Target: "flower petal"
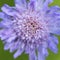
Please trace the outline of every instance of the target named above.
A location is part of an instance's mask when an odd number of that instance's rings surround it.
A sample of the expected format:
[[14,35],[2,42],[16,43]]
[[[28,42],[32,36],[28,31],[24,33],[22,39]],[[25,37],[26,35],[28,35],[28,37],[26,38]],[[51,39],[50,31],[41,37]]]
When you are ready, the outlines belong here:
[[9,43],[13,41],[14,39],[15,41],[16,35],[11,35],[7,40],[6,42]]
[[14,58],[16,58],[23,53],[24,49],[24,47],[23,49],[21,45],[20,47],[14,55]]
[[4,12],[0,12],[0,19],[3,19],[4,21],[8,21],[11,22],[8,20],[11,20],[11,17],[5,13]]
[[48,41],[48,48],[55,53],[59,52],[58,51],[57,46],[51,39],[49,40]]
[[53,2],[53,0],[30,0],[29,4],[30,8],[34,9],[32,10],[40,11],[41,9],[45,9],[43,10],[47,9],[48,5],[49,4]]
[[2,30],[0,30],[0,36],[2,40],[4,40],[11,36],[11,34],[13,34],[11,29],[6,29],[8,30],[4,29]]
[[45,0],[44,5],[42,5],[46,8],[49,6],[47,5],[53,2],[53,0]]
[[56,44],[60,43],[58,42],[58,38],[54,36],[51,36],[51,40]]
[[27,8],[27,4],[26,0],[15,0],[15,4],[16,8],[21,8],[24,7],[22,8]]
[[50,28],[50,33],[51,33],[55,34],[60,35],[60,20],[58,21],[59,20],[55,20],[55,22],[50,24],[49,30]]
[[2,12],[0,12],[0,18],[3,18],[5,14]]
[[0,9],[8,15],[14,16],[16,14],[16,10],[14,8],[10,7],[6,4]]
[[17,57],[22,54],[23,50],[19,50],[14,54],[14,58],[18,58]]
[[[54,12],[54,10],[49,13],[48,16],[46,17],[47,19],[49,20],[47,21],[48,23],[47,23],[47,27],[48,27],[50,33],[57,34],[57,35],[60,35],[60,13],[57,12]],[[56,9],[55,10],[56,11]],[[47,18],[47,17],[49,17]],[[49,19],[48,18],[49,18]]]
[[11,46],[10,45],[12,44],[6,43],[4,46],[4,50],[8,50]]
[[43,2],[45,0],[30,0],[29,5],[31,9],[32,7],[32,10],[37,10],[38,11],[42,8]]
[[45,60],[45,56],[40,52],[42,51],[38,51],[38,60]]
[[48,54],[47,47],[45,47],[41,45],[38,47],[38,60],[45,60],[46,56],[48,56]]
[[12,23],[12,22],[8,20],[9,21],[6,20],[4,20],[0,22],[0,28],[7,28],[11,27]]
[[36,53],[35,51],[31,52],[29,54],[29,60],[37,60]]
[[18,41],[16,42],[12,42],[12,46],[11,44],[12,47],[10,47],[10,51],[11,53],[18,49],[19,47],[19,42]]
[[58,6],[51,6],[50,9],[52,11],[56,11],[60,10],[60,7]]

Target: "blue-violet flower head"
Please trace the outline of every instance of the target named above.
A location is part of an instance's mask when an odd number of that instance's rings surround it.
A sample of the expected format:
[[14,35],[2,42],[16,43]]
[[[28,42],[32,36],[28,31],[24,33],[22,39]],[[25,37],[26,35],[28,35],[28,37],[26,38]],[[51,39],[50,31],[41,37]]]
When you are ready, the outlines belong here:
[[50,6],[49,8],[49,4],[53,2],[53,0],[28,0],[30,1],[22,0],[14,0],[15,2],[15,6],[11,7],[6,4],[1,8],[2,12],[0,12],[0,19],[2,19],[2,21],[0,21],[0,37],[4,44],[4,50],[10,50],[10,52],[12,52],[16,51],[15,55],[14,53],[14,58],[16,58],[22,54],[22,52],[26,52],[24,53],[29,54],[29,60],[45,60],[48,55],[48,48],[55,53],[57,53],[58,49],[57,48],[58,40],[56,36],[53,34],[60,35],[60,7],[58,6]]

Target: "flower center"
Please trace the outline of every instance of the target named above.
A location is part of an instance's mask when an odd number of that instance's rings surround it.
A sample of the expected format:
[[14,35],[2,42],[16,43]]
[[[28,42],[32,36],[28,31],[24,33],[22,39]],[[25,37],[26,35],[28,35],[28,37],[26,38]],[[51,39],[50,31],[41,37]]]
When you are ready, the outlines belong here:
[[45,38],[46,40],[47,35],[47,31],[45,22],[41,19],[42,18],[35,13],[33,12],[27,13],[29,12],[23,14],[18,18],[20,19],[15,20],[14,24],[13,25],[15,26],[14,29],[16,31],[17,35],[21,37],[22,39],[22,40],[26,41],[26,40],[30,41],[29,40],[33,42],[33,38],[32,40],[33,37],[36,43],[36,40],[39,40],[37,41],[39,44],[40,38],[44,38],[43,39]]
[[35,21],[32,20],[34,19],[30,18],[30,20],[28,20],[25,24],[24,28],[22,29],[24,30],[26,35],[30,36],[34,36],[36,32],[36,31],[39,27],[38,23]]

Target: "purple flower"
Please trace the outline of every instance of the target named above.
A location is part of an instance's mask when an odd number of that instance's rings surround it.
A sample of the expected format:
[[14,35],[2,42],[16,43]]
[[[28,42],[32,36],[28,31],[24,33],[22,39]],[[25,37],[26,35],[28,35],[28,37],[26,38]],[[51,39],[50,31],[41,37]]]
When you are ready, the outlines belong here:
[[58,49],[57,48],[58,40],[56,36],[53,34],[60,35],[60,7],[58,6],[53,6],[49,7],[48,5],[54,1],[50,0],[31,0],[27,2],[26,0],[15,0],[15,6],[11,7],[10,7],[7,5],[6,4],[1,8],[2,12],[0,12],[0,19],[2,19],[2,21],[0,23],[0,37],[4,44],[4,50],[10,50],[10,52],[12,52],[16,51],[15,55],[14,53],[14,58],[16,58],[22,54],[22,52],[26,52],[24,53],[29,54],[29,60],[45,60],[45,59],[48,55],[48,48],[54,52],[55,53],[57,53]]

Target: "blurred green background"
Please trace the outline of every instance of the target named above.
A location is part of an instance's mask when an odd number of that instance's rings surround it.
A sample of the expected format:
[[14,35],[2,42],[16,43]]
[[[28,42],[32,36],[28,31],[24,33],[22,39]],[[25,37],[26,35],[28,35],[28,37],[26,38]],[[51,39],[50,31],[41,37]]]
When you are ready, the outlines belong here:
[[[0,41],[0,60],[28,60],[28,55],[24,54],[24,53],[20,56],[18,58],[14,59],[13,56],[14,53],[10,53],[9,51],[4,51],[4,47],[3,49],[4,46],[1,40]],[[59,40],[58,48],[58,52],[59,53],[55,54],[49,50],[48,49],[49,52],[49,56],[45,59],[48,60],[60,60],[60,45],[59,47],[60,43],[60,36],[57,36]],[[2,5],[3,6],[5,4],[7,4],[11,6],[14,6],[14,0],[0,0],[0,9]],[[55,5],[59,5],[60,7],[60,0],[53,0],[55,1],[51,4],[49,5],[51,6]]]

